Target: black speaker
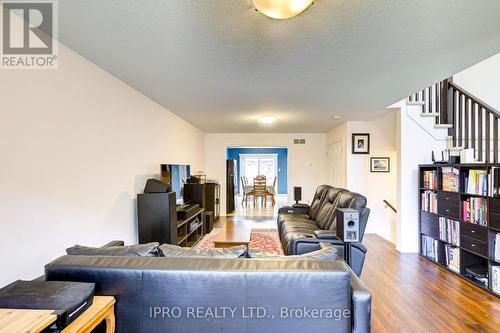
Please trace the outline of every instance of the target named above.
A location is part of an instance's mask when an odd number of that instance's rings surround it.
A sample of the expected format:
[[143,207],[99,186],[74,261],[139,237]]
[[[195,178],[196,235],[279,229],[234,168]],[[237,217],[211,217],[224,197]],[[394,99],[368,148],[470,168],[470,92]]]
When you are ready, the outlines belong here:
[[345,209],[337,209],[337,237],[344,241],[345,243],[350,242],[359,242],[360,240],[359,212],[357,210],[344,208]]
[[155,179],[148,179],[145,186],[144,193],[165,193],[170,192],[170,186],[167,184],[159,180]]
[[294,199],[297,204],[302,200],[302,188],[300,187],[294,187]]
[[213,229],[214,216],[212,211],[205,211],[205,224],[204,229],[206,234],[211,232]]

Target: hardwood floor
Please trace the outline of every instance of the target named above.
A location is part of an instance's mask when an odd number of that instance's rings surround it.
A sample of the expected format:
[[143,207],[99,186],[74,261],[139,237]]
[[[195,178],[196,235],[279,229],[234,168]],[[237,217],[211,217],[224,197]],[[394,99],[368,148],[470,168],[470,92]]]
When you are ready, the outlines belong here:
[[361,279],[372,294],[372,324],[373,332],[500,332],[500,300],[493,296],[447,271],[415,254],[402,254],[396,251],[393,244],[374,234],[366,234],[363,242],[369,248]]
[[274,206],[269,202],[264,206],[260,201],[254,206],[253,199],[249,199],[247,204],[243,203],[243,199],[241,195],[236,196],[236,209],[233,216],[258,217],[264,217],[271,218],[274,216],[276,216],[279,208],[287,204],[288,200],[288,195],[275,195],[275,200],[276,202]]
[[[363,243],[369,248],[361,279],[372,294],[372,332],[500,332],[500,300],[449,272],[414,254],[403,254],[398,252],[393,244],[374,234],[366,234]],[[252,228],[276,228],[276,219],[272,217],[256,217],[235,216],[221,219],[219,224],[231,219],[236,226],[240,221],[251,222]]]

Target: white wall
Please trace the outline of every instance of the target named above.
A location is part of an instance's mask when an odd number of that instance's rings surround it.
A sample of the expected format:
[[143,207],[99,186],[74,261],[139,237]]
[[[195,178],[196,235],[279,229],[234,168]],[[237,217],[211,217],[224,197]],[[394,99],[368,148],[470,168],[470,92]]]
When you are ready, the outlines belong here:
[[463,88],[468,91],[494,108],[498,111],[500,111],[500,96],[499,92],[500,88],[500,53],[483,61],[453,76],[453,81]]
[[[394,243],[396,242],[396,229],[397,215],[389,208],[385,206],[383,200],[386,200],[393,205],[397,207],[397,170],[398,166],[397,159],[397,136],[396,125],[397,117],[396,112],[391,111],[386,114],[370,121],[356,121],[348,123],[348,138],[351,138],[352,133],[370,133],[370,155],[351,154],[352,148],[352,139],[347,140],[348,166],[349,173],[347,179],[348,189],[362,194],[366,196],[368,200],[368,206],[371,210],[369,221],[366,230],[367,233],[375,233],[388,240]],[[370,157],[390,157],[390,172],[386,173],[374,173],[370,172]]]
[[408,114],[410,108],[420,110],[420,106],[409,106],[403,101],[398,104],[396,108],[398,116],[397,121],[398,144],[397,148],[398,164],[397,184],[398,188],[397,193],[397,204],[398,208],[397,225],[397,237],[396,248],[401,252],[409,252],[414,253],[418,252],[418,243],[420,238],[418,234],[419,213],[418,176],[418,164],[431,163],[431,150],[439,151],[445,149],[446,145],[445,141],[438,141],[414,121]]
[[65,47],[60,45],[60,65],[58,70],[21,71],[0,71],[0,266],[4,268],[0,277],[0,287],[16,279],[30,279],[42,274],[44,265],[64,253],[65,248],[77,244],[99,245],[115,238],[134,243],[137,239],[136,222],[136,193],[142,192],[146,179],[159,173],[159,165],[164,162],[192,164],[193,170],[204,169],[204,133]]
[[[367,197],[368,205],[371,211],[366,231],[368,233],[375,233],[392,242],[396,243],[396,214],[384,205],[383,199],[396,206],[397,192],[397,128],[397,116],[395,111],[388,111],[385,115],[369,121],[349,121],[338,126],[327,133],[327,143],[333,143],[343,139],[345,143],[345,154],[346,166],[345,170],[346,188],[352,191],[357,192]],[[370,155],[352,154],[352,133],[370,133]],[[390,157],[390,173],[370,173],[370,157]]]
[[[213,178],[218,179],[221,185],[221,214],[224,215],[226,211],[226,147],[288,147],[288,193],[293,193],[293,186],[302,186],[302,197],[304,202],[309,202],[312,198],[317,186],[325,182],[326,162],[326,146],[325,134],[268,134],[246,133],[214,133],[205,135],[205,149],[207,153],[205,164],[205,170],[208,178]],[[306,140],[306,145],[293,145],[293,138],[302,138]],[[293,199],[290,195],[289,201]]]

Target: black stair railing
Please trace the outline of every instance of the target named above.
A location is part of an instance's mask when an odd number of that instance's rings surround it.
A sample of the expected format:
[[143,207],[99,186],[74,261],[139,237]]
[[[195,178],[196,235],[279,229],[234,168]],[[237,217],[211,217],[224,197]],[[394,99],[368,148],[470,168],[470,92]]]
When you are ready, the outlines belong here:
[[474,149],[475,158],[479,161],[486,163],[498,163],[499,159],[498,140],[499,131],[498,126],[500,114],[497,110],[453,82],[451,78],[435,84],[419,92],[408,97],[408,102],[417,102],[422,105],[422,114],[425,116],[436,116],[436,124],[451,124],[448,133],[452,140],[453,147],[468,148]]

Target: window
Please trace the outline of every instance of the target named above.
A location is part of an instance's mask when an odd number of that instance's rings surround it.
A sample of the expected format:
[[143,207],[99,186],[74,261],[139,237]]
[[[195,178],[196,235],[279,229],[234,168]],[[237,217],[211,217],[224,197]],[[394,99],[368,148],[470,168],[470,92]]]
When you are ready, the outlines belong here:
[[[275,178],[277,175],[278,167],[277,160],[278,154],[240,154],[240,166],[241,176],[246,176],[250,184],[252,184],[254,178],[258,175],[262,175],[266,176],[266,182],[268,186],[272,186]],[[276,182],[276,189],[277,187],[277,180]]]

